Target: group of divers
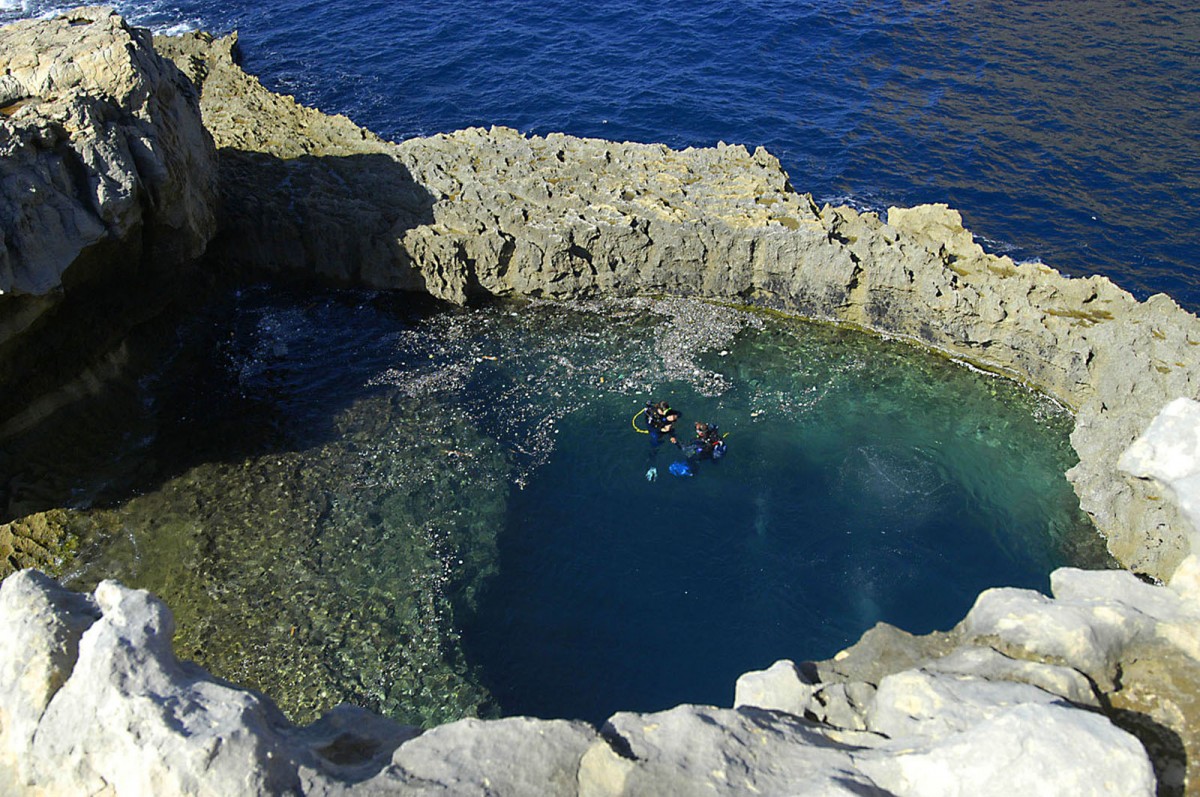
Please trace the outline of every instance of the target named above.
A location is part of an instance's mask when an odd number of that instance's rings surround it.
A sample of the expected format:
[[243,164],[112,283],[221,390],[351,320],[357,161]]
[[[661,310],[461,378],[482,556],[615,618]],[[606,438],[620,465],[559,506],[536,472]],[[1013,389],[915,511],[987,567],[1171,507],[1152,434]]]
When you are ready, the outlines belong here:
[[[694,476],[695,463],[704,460],[720,460],[725,454],[727,449],[725,441],[716,424],[695,422],[695,438],[687,444],[681,443],[675,429],[677,423],[681,417],[681,413],[671,407],[668,401],[651,401],[634,416],[634,426],[638,431],[649,433],[651,446],[648,461],[649,467],[646,473],[646,480],[653,481],[657,478],[657,469],[654,463],[659,447],[667,441],[679,448],[685,457],[669,465],[669,472],[673,475],[683,477]],[[637,417],[643,415],[647,429],[640,429],[636,423]]]

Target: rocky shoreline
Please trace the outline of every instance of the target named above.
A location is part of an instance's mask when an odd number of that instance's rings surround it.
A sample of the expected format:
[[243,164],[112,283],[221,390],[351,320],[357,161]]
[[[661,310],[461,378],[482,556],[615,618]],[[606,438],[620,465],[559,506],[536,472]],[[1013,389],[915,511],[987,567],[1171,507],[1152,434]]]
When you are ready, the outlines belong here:
[[[6,239],[0,262],[0,371],[7,385],[32,368],[37,351],[69,349],[74,317],[112,308],[103,286],[155,287],[198,268],[254,269],[427,294],[459,304],[491,296],[683,295],[756,305],[909,339],[1035,386],[1071,407],[1077,420],[1071,440],[1081,462],[1067,474],[1118,562],[1170,586],[1152,586],[1127,573],[1055,572],[1052,599],[1022,590],[988,590],[955,630],[918,639],[881,625],[831,662],[777,665],[742,677],[732,710],[687,706],[653,715],[617,714],[599,731],[579,722],[465,720],[421,733],[351,709],[339,709],[309,728],[291,727],[266,698],[219,682],[172,654],[170,612],[150,595],[105,582],[90,596],[74,595],[28,570],[7,579],[0,594],[0,622],[14,641],[0,659],[0,763],[31,793],[111,789],[117,793],[341,792],[566,793],[968,793],[1179,794],[1199,783],[1200,567],[1193,556],[1197,420],[1174,399],[1197,397],[1199,321],[1161,294],[1141,303],[1102,277],[1074,279],[982,251],[953,210],[938,206],[890,210],[887,219],[816,204],[793,190],[775,157],[738,146],[690,149],[475,129],[392,144],[352,124],[268,92],[236,65],[236,39],[195,34],[153,41],[106,9],[82,9],[60,18],[0,28],[1,215]],[[12,429],[80,393],[77,365],[66,356],[55,374],[6,399],[0,418]],[[87,365],[117,355],[120,325],[88,333]],[[17,567],[37,562],[5,551]]]

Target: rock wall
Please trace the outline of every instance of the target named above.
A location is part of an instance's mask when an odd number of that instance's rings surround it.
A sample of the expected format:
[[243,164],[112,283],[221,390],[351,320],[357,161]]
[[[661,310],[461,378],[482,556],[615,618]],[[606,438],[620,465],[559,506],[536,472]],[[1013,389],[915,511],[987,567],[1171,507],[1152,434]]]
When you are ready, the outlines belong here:
[[[172,620],[165,606],[147,593],[104,581],[92,595],[71,594],[34,570],[14,574],[0,587],[0,633],[10,642],[0,654],[0,768],[13,775],[12,787],[37,793],[190,794],[320,794],[593,795],[688,794],[1095,795],[1152,795],[1156,789],[1155,773],[1139,741],[1098,711],[1104,697],[1089,680],[1105,681],[1125,651],[1169,632],[1195,633],[1200,607],[1165,588],[1147,586],[1128,573],[1067,571],[1055,573],[1056,600],[1023,589],[986,592],[958,630],[955,652],[872,682],[824,683],[787,661],[739,679],[735,709],[684,705],[654,714],[617,713],[598,730],[585,723],[515,717],[498,721],[462,720],[421,733],[344,705],[305,729],[290,725],[266,697],[217,681],[171,653]],[[1016,621],[1031,611],[1048,619],[1031,628]]]
[[93,268],[107,270],[114,251],[131,260],[152,259],[175,263],[199,256],[214,231],[215,153],[197,114],[194,87],[172,64],[156,55],[148,32],[127,26],[111,9],[85,8],[52,20],[18,22],[0,30],[0,214],[6,236],[0,254],[0,295],[44,295],[87,276],[73,272]]
[[775,157],[738,146],[683,150],[555,135],[529,138],[509,129],[472,129],[390,145],[340,117],[327,117],[267,91],[235,64],[236,40],[193,35],[158,43],[200,82],[203,117],[222,153],[223,233],[213,249],[217,257],[244,267],[296,271],[382,288],[421,290],[458,304],[487,296],[579,297],[592,295],[677,294],[764,306],[910,339],[1031,384],[1066,403],[1077,415],[1072,441],[1081,461],[1068,475],[1118,562],[1164,580],[1189,552],[1187,525],[1155,489],[1119,473],[1116,459],[1162,406],[1176,397],[1200,395],[1196,358],[1200,321],[1162,294],[1141,303],[1103,277],[1070,279],[1041,264],[1021,264],[983,252],[954,211],[940,205],[890,210],[886,221],[845,208],[817,207],[808,195],[795,193]]
[[215,230],[216,153],[198,112],[195,86],[171,63],[156,55],[149,32],[127,26],[111,9],[85,8],[55,19],[20,22],[0,29],[0,256],[0,382],[0,428],[31,423],[48,414],[59,399],[49,394],[71,382],[78,372],[104,359],[111,360],[128,325],[159,307],[181,267],[199,256]]

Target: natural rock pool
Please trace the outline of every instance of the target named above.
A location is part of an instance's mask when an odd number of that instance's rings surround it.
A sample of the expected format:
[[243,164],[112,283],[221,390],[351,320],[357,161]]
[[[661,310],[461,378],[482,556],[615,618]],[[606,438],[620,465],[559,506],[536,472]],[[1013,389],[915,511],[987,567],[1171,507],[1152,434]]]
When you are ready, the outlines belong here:
[[[134,379],[12,441],[0,466],[10,517],[63,505],[79,551],[65,573],[76,590],[110,577],[159,593],[176,612],[178,652],[230,680],[264,689],[297,721],[347,699],[413,723],[432,724],[479,712],[602,719],[618,709],[651,711],[684,702],[730,704],[736,675],[783,658],[827,658],[881,620],[918,633],[955,624],[984,587],[1007,585],[1045,589],[1053,567],[1109,565],[1103,546],[1062,474],[1072,463],[1069,415],[1049,399],[914,347],[854,332],[682,299],[503,304],[468,311],[418,306],[405,296],[254,287],[208,304],[183,321],[147,328],[127,346]],[[667,472],[680,453],[668,444],[654,452],[633,417],[649,398],[667,399],[684,413],[682,429],[701,419],[721,424],[730,454],[683,480]]]

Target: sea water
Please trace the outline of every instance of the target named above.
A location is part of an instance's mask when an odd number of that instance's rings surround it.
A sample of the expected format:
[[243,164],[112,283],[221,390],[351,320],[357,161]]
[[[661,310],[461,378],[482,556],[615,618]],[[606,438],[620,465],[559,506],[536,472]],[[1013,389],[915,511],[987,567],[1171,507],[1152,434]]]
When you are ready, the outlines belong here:
[[[1111,564],[1062,473],[1075,461],[1067,440],[1072,419],[1050,399],[917,348],[855,332],[683,299],[502,303],[471,310],[436,308],[404,296],[248,286],[138,331],[127,344],[134,377],[7,444],[0,470],[9,514],[67,505],[78,552],[63,575],[77,589],[111,577],[161,594],[177,615],[176,650],[223,677],[267,691],[298,721],[347,700],[423,725],[472,715],[525,714],[601,721],[615,710],[652,710],[684,702],[730,705],[735,677],[776,660],[827,658],[881,620],[918,632],[952,627],[987,586],[1045,587],[1054,566]],[[682,411],[681,443],[696,420],[718,424],[729,451],[721,461],[698,461],[690,478],[669,471],[686,453],[668,442],[654,448],[639,412],[650,399],[669,401]]]
[[[277,2],[194,0],[119,0],[114,5],[135,22],[166,32],[200,28],[221,34],[237,29],[245,67],[271,87],[328,112],[339,112],[391,139],[501,123],[535,135],[553,132],[684,146],[712,146],[718,141],[765,146],[781,160],[795,187],[825,201],[881,211],[892,205],[945,202],[958,209],[987,248],[1023,260],[1037,259],[1072,274],[1104,274],[1140,297],[1164,290],[1190,309],[1200,308],[1200,59],[1200,4],[1178,0],[1132,3],[1085,0],[1054,3],[993,0],[794,0],[787,2],[692,0],[686,2],[465,0]],[[0,1],[0,22],[63,10],[74,0]]]

